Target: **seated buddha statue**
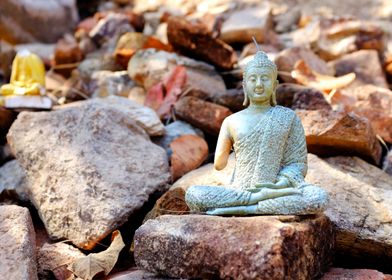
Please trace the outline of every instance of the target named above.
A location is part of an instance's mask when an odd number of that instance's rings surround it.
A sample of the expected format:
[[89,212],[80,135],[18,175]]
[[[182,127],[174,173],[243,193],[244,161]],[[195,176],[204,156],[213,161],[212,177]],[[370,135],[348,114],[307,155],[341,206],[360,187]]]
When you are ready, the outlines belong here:
[[246,65],[243,78],[243,82],[245,97],[244,106],[250,104],[247,108],[226,118],[222,124],[217,143],[214,162],[214,167],[218,170],[223,169],[227,164],[230,152],[234,148],[235,160],[235,167],[230,184],[226,186],[210,186],[206,185],[192,186],[186,191],[185,200],[191,211],[196,212],[205,212],[211,215],[247,215],[251,214],[262,215],[302,215],[319,213],[325,209],[328,201],[328,194],[321,188],[303,181],[307,171],[307,151],[304,130],[300,120],[292,110],[276,104],[275,92],[278,83],[276,66],[263,51],[258,51],[253,59]]
[[12,64],[12,69],[10,83],[2,86],[0,89],[0,95],[8,96],[9,95],[40,95],[44,92],[45,80],[45,68],[43,63],[41,59],[36,55],[32,53],[27,50],[22,50],[17,53]]

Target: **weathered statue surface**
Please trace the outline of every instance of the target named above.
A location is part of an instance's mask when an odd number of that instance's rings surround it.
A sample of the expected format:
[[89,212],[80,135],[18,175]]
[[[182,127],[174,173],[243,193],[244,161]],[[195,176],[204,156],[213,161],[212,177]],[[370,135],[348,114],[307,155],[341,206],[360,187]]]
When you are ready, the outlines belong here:
[[327,204],[328,196],[324,190],[316,186],[307,184],[304,180],[307,170],[307,151],[303,127],[299,119],[292,110],[276,105],[275,91],[277,86],[277,72],[276,65],[270,61],[264,52],[258,51],[254,59],[247,64],[244,75],[245,104],[250,103],[247,108],[226,118],[223,123],[220,132],[216,149],[214,165],[218,171],[226,166],[232,146],[234,149],[236,165],[230,186],[193,186],[188,189],[185,196],[186,202],[192,211],[203,212],[212,215],[237,215],[260,214],[292,215],[311,214],[322,212]]

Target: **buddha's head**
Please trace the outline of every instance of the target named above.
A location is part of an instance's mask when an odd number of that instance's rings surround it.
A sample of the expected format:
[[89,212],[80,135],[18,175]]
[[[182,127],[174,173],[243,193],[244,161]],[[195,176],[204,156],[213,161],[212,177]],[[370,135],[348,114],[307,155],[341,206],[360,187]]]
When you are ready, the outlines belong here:
[[246,65],[243,77],[243,84],[245,97],[243,106],[247,106],[249,103],[259,105],[268,104],[268,103],[272,106],[276,106],[276,96],[275,92],[278,84],[277,77],[277,67],[272,61],[268,59],[267,55],[262,51],[258,51],[252,60]]

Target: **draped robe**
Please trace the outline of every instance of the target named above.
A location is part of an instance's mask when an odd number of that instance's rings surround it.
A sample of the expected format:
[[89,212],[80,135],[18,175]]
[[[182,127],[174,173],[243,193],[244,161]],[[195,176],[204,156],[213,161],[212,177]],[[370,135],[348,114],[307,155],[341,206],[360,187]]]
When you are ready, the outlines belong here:
[[282,177],[287,178],[291,187],[301,189],[304,195],[294,195],[264,200],[258,203],[258,214],[299,214],[307,212],[315,212],[326,203],[327,198],[326,194],[322,189],[305,183],[304,178],[307,171],[307,152],[304,131],[300,120],[292,110],[279,106],[275,106],[259,116],[260,118],[255,127],[247,134],[233,144],[236,163],[230,186],[191,186],[186,193],[186,202],[192,211],[204,211],[221,207],[248,205],[251,194],[255,191],[255,185],[261,183],[275,183]]

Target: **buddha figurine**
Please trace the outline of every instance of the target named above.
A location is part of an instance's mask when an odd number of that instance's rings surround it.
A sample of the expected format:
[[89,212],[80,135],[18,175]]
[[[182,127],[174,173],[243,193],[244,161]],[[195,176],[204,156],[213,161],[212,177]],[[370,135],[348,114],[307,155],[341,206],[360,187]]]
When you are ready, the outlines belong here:
[[12,64],[12,69],[10,83],[2,86],[0,89],[0,95],[6,96],[15,95],[40,95],[44,93],[45,89],[45,68],[43,63],[40,58],[36,55],[32,53],[27,50],[22,50],[17,53]]
[[275,91],[278,83],[276,65],[270,61],[265,53],[259,50],[253,59],[245,67],[243,82],[245,97],[244,105],[249,105],[246,109],[231,115],[223,121],[219,135],[215,154],[214,165],[217,170],[221,170],[226,166],[232,146],[235,154],[235,168],[231,182],[228,186],[192,186],[186,191],[185,200],[191,211],[196,212],[205,212],[211,215],[248,215],[252,214],[261,215],[302,215],[319,213],[325,209],[328,201],[328,194],[320,187],[309,184],[304,181],[307,170],[307,152],[304,131],[300,120],[292,110],[276,104]]

